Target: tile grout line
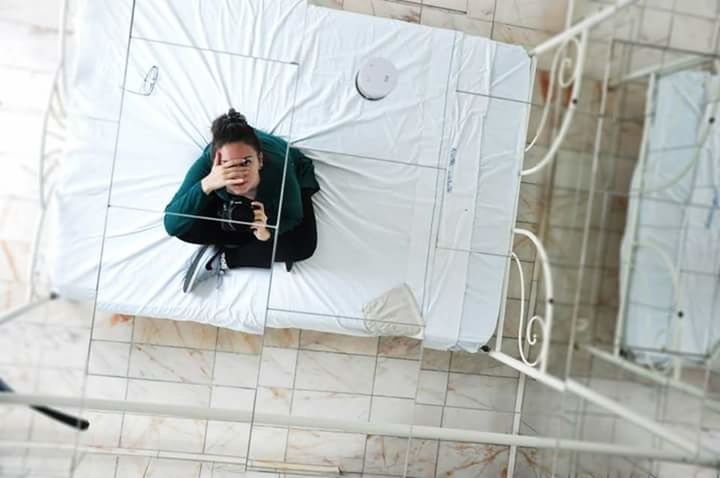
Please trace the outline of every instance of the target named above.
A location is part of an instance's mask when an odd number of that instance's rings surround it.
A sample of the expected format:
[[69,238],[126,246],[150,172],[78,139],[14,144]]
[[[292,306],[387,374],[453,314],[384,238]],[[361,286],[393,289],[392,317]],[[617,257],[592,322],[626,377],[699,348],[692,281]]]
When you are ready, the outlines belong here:
[[[447,400],[450,387],[450,372],[452,369],[452,363],[455,357],[454,352],[451,352],[450,358],[448,362],[447,382],[445,388],[443,400],[440,424],[441,429],[445,427],[446,412],[448,408],[447,404]],[[438,439],[435,460],[435,468],[433,476],[437,477],[439,465],[440,453],[441,444],[444,442]]]
[[[129,350],[125,377],[120,377],[124,379],[124,400],[127,401],[129,392],[129,377],[130,367],[134,345],[135,329],[137,321],[137,317],[132,317],[133,324],[131,330],[131,335],[129,344]],[[127,412],[122,412],[121,417],[120,429],[117,442],[119,447],[122,446],[122,439]],[[117,478],[117,473],[118,473],[120,457],[116,457],[115,476]],[[93,374],[88,373],[88,378]],[[91,334],[91,342],[92,340],[92,332]],[[94,326],[93,331],[94,333]]]
[[[379,358],[379,339],[378,342],[378,348],[374,358],[374,363],[373,376],[372,383],[370,391],[370,398],[368,412],[368,423],[372,422],[374,400],[375,394],[375,389],[377,374]],[[370,438],[370,434],[364,433],[362,463],[361,469],[363,476],[366,472],[367,458],[367,445]]]
[[[494,38],[496,20],[495,22],[496,11],[497,9],[498,0],[494,0],[492,17],[491,22],[491,26],[490,39]],[[504,0],[507,1],[509,0]]]
[[[290,403],[288,413],[291,417],[293,414],[295,392],[299,365],[299,361],[302,339],[303,329],[298,329],[298,334],[294,370],[291,389],[290,387]],[[285,449],[283,454],[285,463],[287,463],[287,456],[290,443],[290,426],[287,427]]]
[[[217,349],[219,341],[220,333],[220,327],[215,327],[216,334],[215,341],[215,347],[213,351],[212,367],[210,377],[211,382],[208,385],[209,390],[208,407],[212,407],[212,403],[213,393],[215,386],[214,382],[215,380],[215,370],[217,354]],[[207,437],[209,426],[210,420],[205,420],[205,429],[203,437],[202,449],[205,454],[207,452],[206,448],[207,444]],[[214,474],[214,464],[212,468]]]

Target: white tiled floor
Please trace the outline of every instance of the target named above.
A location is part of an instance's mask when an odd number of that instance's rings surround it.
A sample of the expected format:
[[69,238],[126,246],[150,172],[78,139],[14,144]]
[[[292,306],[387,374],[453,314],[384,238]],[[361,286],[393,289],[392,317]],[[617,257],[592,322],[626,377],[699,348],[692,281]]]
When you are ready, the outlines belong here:
[[[405,338],[362,338],[296,330],[268,330],[263,338],[185,322],[98,314],[91,329],[91,308],[58,302],[31,316],[3,327],[0,336],[0,375],[20,390],[78,396],[84,391],[90,397],[234,409],[287,415],[404,424],[418,424],[504,433],[512,431],[519,374],[483,355],[424,350],[418,341]],[[80,439],[81,444],[215,455],[230,460],[238,457],[301,464],[341,466],[342,471],[370,476],[465,477],[506,477],[510,450],[502,446],[334,432],[309,428],[291,428],[126,414],[87,412],[93,428]],[[544,217],[550,219],[546,239],[557,282],[557,328],[550,369],[563,375],[587,203],[600,88],[610,34],[647,45],[623,48],[612,58],[615,69],[628,57],[630,69],[663,58],[659,44],[699,52],[715,51],[718,40],[717,1],[642,0],[611,24],[594,31],[584,92],[569,140],[563,145],[552,180],[555,187],[547,193],[548,176],[529,177],[522,185],[518,225],[537,231]],[[25,273],[35,218],[33,160],[27,144],[34,144],[56,55],[55,32],[57,0],[43,0],[44,8],[18,0],[0,3],[0,157],[5,173],[0,180],[0,311],[21,302],[27,278]],[[564,28],[567,0],[446,0],[402,1],[378,0],[315,0],[325,6],[461,31],[532,47]],[[591,225],[598,238],[594,266],[587,269],[581,300],[584,329],[577,330],[581,341],[610,342],[617,308],[617,257],[627,204],[623,197],[597,193]],[[526,387],[520,431],[571,438],[577,428],[592,438],[648,440],[647,434],[597,410],[580,419],[576,414],[582,404],[529,381]],[[615,116],[606,123],[600,177],[605,189],[626,192],[641,138],[644,104],[644,84],[634,84],[609,95],[608,111]],[[647,464],[586,454],[574,460],[568,454],[519,448],[514,477],[549,476],[553,467],[559,476],[639,476],[717,476],[711,472],[682,469],[672,464],[660,464],[651,475]],[[198,463],[168,458],[82,455],[73,476],[158,477],[238,477],[245,467],[230,463]],[[596,373],[593,387],[615,393],[639,411],[651,411],[679,427],[698,422],[702,408],[685,397],[670,395],[664,408],[660,391],[637,384],[619,386],[617,370],[600,370],[588,357],[576,356],[576,374]],[[0,407],[0,438],[72,443],[76,435],[27,410]],[[69,476],[72,455],[59,452],[8,453],[0,447],[0,477],[29,466],[43,476]],[[518,277],[512,272],[503,349],[517,357],[517,317],[520,301]],[[576,20],[608,3],[597,0],[577,0],[573,16]],[[534,252],[518,241],[529,290],[532,282]],[[547,132],[526,161],[538,160],[549,143]],[[720,419],[710,417],[708,441],[720,427]],[[541,108],[532,108],[531,129],[538,123]],[[540,86],[533,101],[540,106],[544,101]],[[549,57],[539,61],[540,70],[549,66]],[[537,83],[541,85],[547,74],[539,70]],[[88,376],[83,367],[89,351]]]

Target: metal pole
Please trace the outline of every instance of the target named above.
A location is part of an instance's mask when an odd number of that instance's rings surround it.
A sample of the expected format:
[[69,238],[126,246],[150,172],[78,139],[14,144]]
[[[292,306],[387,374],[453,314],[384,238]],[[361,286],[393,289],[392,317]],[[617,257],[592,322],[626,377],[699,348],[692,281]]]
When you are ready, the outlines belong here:
[[[624,325],[630,286],[631,271],[633,263],[634,253],[636,249],[634,245],[637,237],[637,226],[639,219],[640,209],[642,196],[640,196],[636,206],[635,213],[628,222],[627,233],[630,242],[628,262],[624,267],[621,260],[621,283],[620,298],[618,310],[618,319],[616,324],[614,341],[613,342],[613,353],[619,356],[620,349],[622,338],[624,334]],[[654,109],[656,74],[651,74],[646,97],[645,123],[644,123],[639,155],[639,163],[636,168],[636,174],[638,175],[639,189],[642,190],[644,181],[648,138],[649,134],[650,124],[649,118]]]
[[[704,392],[698,388],[681,381],[662,375],[657,372],[645,368],[594,346],[587,345],[582,347],[597,358],[601,359],[637,375],[655,382],[661,385],[671,387],[693,396],[700,398],[705,398]],[[707,400],[706,405],[716,411],[720,413],[720,402],[713,400]]]
[[619,0],[615,5],[609,6],[603,9],[597,13],[581,21],[575,25],[535,47],[529,53],[530,56],[535,56],[541,54],[558,46],[581,32],[586,32],[594,26],[615,14],[620,10],[636,2],[638,0]]
[[[0,403],[17,404],[37,404],[107,411],[116,411],[188,418],[240,422],[250,422],[270,426],[319,428],[377,435],[411,437],[419,439],[431,439],[537,448],[555,448],[620,456],[628,456],[684,462],[690,462],[694,457],[683,452],[612,444],[606,443],[509,434],[404,424],[375,423],[313,417],[291,416],[262,413],[233,409],[215,408],[143,402],[44,395],[10,394],[0,394]],[[717,459],[712,455],[702,455],[695,463],[717,465]],[[671,442],[679,441],[676,437],[666,434],[662,435]],[[683,439],[682,448],[689,448]]]
[[[546,297],[546,305],[544,322],[541,318],[539,321],[542,325],[543,336],[539,361],[541,373],[545,373],[547,366],[547,360],[552,329],[553,315],[554,294],[552,276],[549,265],[549,259],[543,245],[537,237],[532,232],[519,228],[515,228],[515,233],[527,237],[535,245],[543,271],[543,277],[545,285]],[[532,319],[527,324],[528,330],[531,329]],[[529,336],[527,341],[532,345]],[[522,336],[518,336],[520,342]],[[536,315],[533,319],[537,319]]]
[[677,71],[696,67],[712,61],[712,58],[689,56],[690,57],[681,58],[672,62],[664,64],[662,63],[637,70],[626,75],[620,79],[610,84],[610,87],[613,88],[630,81],[642,79],[653,74],[664,75]]
[[58,295],[52,293],[47,297],[33,301],[10,310],[0,315],[0,326],[15,319],[36,308],[58,298]]
[[572,379],[566,379],[566,384],[567,390],[610,411],[647,430],[675,445],[693,454],[699,452],[697,447],[686,438],[674,434],[670,432],[656,422],[629,409],[623,406],[619,403],[604,396]]
[[[558,133],[545,156],[538,164],[531,168],[522,171],[521,175],[524,176],[533,174],[544,168],[552,159],[555,155],[563,141],[570,127],[574,113],[577,107],[583,73],[584,62],[587,51],[588,34],[588,30],[582,30],[580,41],[576,41],[573,36],[571,39],[576,43],[577,53],[576,63],[572,78],[571,102],[566,111],[562,124]],[[563,66],[564,62],[555,63],[555,68],[551,71],[551,75],[558,75],[558,82],[561,87],[566,85],[563,81],[562,76]]]

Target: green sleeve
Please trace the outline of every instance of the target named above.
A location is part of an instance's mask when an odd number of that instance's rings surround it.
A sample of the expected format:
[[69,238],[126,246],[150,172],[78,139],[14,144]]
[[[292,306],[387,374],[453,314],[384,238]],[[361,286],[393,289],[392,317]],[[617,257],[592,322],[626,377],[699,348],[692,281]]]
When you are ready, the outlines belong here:
[[[209,147],[206,147],[199,159],[195,161],[187,173],[181,186],[165,209],[166,213],[184,214],[193,215],[200,215],[210,202],[211,198],[203,192],[200,181],[211,171]],[[171,214],[165,214],[164,219],[164,226],[168,234],[172,236],[178,236],[189,230],[192,224],[197,219]]]
[[291,150],[293,154],[296,174],[301,189],[306,190],[310,190],[314,193],[320,190],[320,188],[315,175],[313,162],[298,149],[292,148]]

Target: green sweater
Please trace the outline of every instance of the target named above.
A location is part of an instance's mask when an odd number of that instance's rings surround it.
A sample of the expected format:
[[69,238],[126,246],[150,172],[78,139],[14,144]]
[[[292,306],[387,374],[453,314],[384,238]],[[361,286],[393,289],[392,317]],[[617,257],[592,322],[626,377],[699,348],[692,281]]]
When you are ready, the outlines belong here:
[[[200,156],[189,169],[181,186],[165,209],[166,212],[201,216],[211,215],[216,218],[215,212],[220,201],[229,201],[228,192],[223,187],[206,196],[201,187],[201,180],[210,173],[212,166],[212,145],[208,145]],[[308,189],[314,192],[320,190],[315,176],[312,161],[295,148],[290,148],[286,173],[286,181],[283,199],[282,215],[279,227],[280,234],[292,229],[302,221],[303,215],[301,189]],[[256,200],[264,203],[269,225],[276,225],[285,155],[287,150],[287,142],[280,138],[256,129],[257,135],[261,143],[264,160],[263,167],[260,171],[260,183],[257,191]],[[169,235],[178,236],[188,231],[196,218],[165,214],[164,219],[164,226]]]

